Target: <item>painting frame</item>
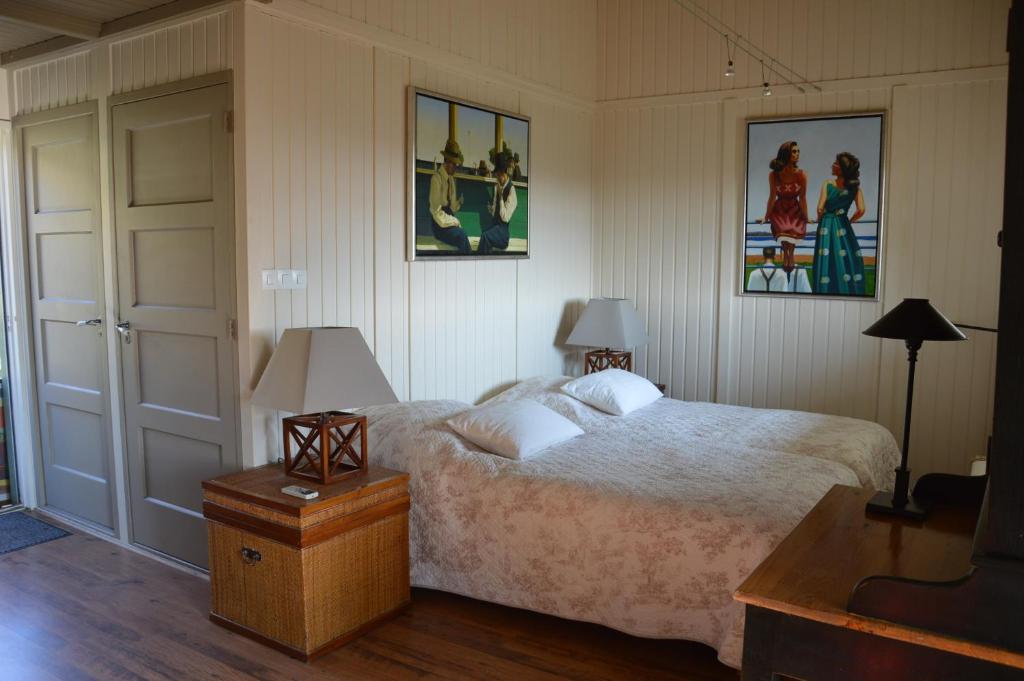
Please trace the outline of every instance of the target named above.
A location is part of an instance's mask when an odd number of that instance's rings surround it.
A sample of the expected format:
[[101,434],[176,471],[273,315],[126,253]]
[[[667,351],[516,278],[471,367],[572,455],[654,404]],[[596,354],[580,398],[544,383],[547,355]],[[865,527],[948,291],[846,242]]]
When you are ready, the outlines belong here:
[[[744,183],[742,217],[739,233],[739,265],[736,269],[737,296],[755,298],[791,298],[807,300],[831,300],[878,303],[882,298],[884,277],[888,159],[887,149],[889,141],[888,110],[872,110],[787,116],[752,117],[744,121],[745,128]],[[877,181],[863,187],[866,193],[871,192],[873,207],[874,220],[863,220],[857,224],[873,222],[875,226],[873,235],[859,236],[870,244],[863,250],[873,251],[871,263],[864,257],[865,279],[870,268],[872,286],[862,294],[790,290],[784,291],[750,290],[751,252],[754,247],[751,237],[766,238],[764,234],[751,234],[751,228],[758,213],[766,211],[752,205],[752,177],[769,174],[768,158],[751,153],[755,141],[753,131],[759,127],[784,124],[790,128],[804,124],[848,123],[852,119],[877,120],[877,135],[868,151],[877,154],[877,160],[869,165],[869,172],[877,175]],[[808,177],[807,190],[808,213],[815,214],[823,172],[818,167],[813,177]],[[807,249],[811,252],[812,262],[817,244],[818,224],[814,222],[814,245],[800,245],[805,261]],[[805,269],[808,285],[813,286],[813,269],[797,264],[796,269]],[[836,143],[834,153],[849,151],[841,142]],[[856,207],[851,205],[849,214],[853,214]],[[798,135],[788,137],[799,142]]]
[[[522,260],[531,258],[530,230],[532,226],[532,213],[529,198],[529,180],[532,173],[532,121],[530,116],[410,85],[408,89],[406,153],[407,158],[406,225],[406,260],[411,261]],[[425,234],[423,177],[437,171],[425,168],[426,160],[418,158],[419,97],[437,100],[449,105],[475,111],[524,125],[526,146],[523,156],[526,172],[524,180],[511,180],[519,198],[515,215],[516,225],[510,225],[510,236],[507,250],[483,254],[478,252],[480,238],[473,228],[467,229],[472,253],[458,253],[454,248],[446,249],[444,244],[423,242],[438,242]],[[489,186],[496,186],[496,182],[492,177],[470,175],[461,163],[461,171],[456,169],[457,192],[461,193],[460,183],[468,182],[472,188],[481,180]],[[494,159],[490,156],[488,170]],[[460,219],[463,211],[456,211]],[[519,163],[519,153],[515,152]]]

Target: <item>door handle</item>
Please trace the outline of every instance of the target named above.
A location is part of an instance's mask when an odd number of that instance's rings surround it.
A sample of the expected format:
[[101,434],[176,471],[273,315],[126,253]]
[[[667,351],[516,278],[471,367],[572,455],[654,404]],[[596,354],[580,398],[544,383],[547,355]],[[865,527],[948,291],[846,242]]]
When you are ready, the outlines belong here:
[[98,326],[102,325],[102,319],[96,318],[97,319],[79,320],[74,324],[79,327],[86,326]]
[[130,323],[126,321],[124,322],[119,322],[115,327],[118,333],[122,335],[124,339],[126,344],[131,344],[131,336]]

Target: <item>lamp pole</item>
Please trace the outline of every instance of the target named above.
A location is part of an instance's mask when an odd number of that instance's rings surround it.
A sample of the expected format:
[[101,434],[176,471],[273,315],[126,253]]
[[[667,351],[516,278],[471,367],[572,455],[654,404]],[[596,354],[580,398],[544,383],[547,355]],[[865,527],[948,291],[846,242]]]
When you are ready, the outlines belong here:
[[912,409],[916,365],[918,352],[922,344],[922,340],[912,339],[905,340],[908,356],[909,367],[902,451],[900,467],[896,471],[896,477],[892,502],[893,507],[905,507],[909,499],[909,488],[910,472],[908,468],[908,463]]

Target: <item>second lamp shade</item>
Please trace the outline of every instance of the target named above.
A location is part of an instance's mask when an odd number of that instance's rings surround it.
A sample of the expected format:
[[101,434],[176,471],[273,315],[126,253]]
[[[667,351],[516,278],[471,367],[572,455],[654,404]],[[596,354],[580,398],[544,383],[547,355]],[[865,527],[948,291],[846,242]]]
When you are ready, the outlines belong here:
[[623,350],[646,344],[649,340],[641,320],[630,300],[613,298],[592,298],[587,305],[566,342],[572,345]]

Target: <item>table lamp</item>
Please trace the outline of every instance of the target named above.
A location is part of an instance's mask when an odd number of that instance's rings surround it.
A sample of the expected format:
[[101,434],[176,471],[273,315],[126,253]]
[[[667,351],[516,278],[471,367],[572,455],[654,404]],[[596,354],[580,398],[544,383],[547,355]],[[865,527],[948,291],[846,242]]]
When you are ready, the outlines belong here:
[[930,304],[928,299],[907,298],[864,331],[864,335],[883,338],[904,340],[908,353],[909,366],[902,453],[900,467],[896,469],[896,479],[893,493],[879,492],[867,504],[868,511],[913,518],[919,520],[925,517],[929,509],[909,496],[910,471],[907,466],[910,440],[913,393],[917,354],[924,341],[966,341],[966,336],[952,323]]
[[588,351],[585,355],[585,374],[611,368],[617,368],[632,372],[632,351],[628,349],[647,343],[649,339],[634,306],[627,299],[607,298],[591,298],[566,341],[570,345],[604,348],[602,350]]
[[297,414],[283,419],[284,467],[288,475],[324,484],[366,472],[368,465],[366,416],[335,410],[397,402],[397,398],[358,329],[347,327],[295,328],[285,330],[258,384],[252,399],[254,404]]

